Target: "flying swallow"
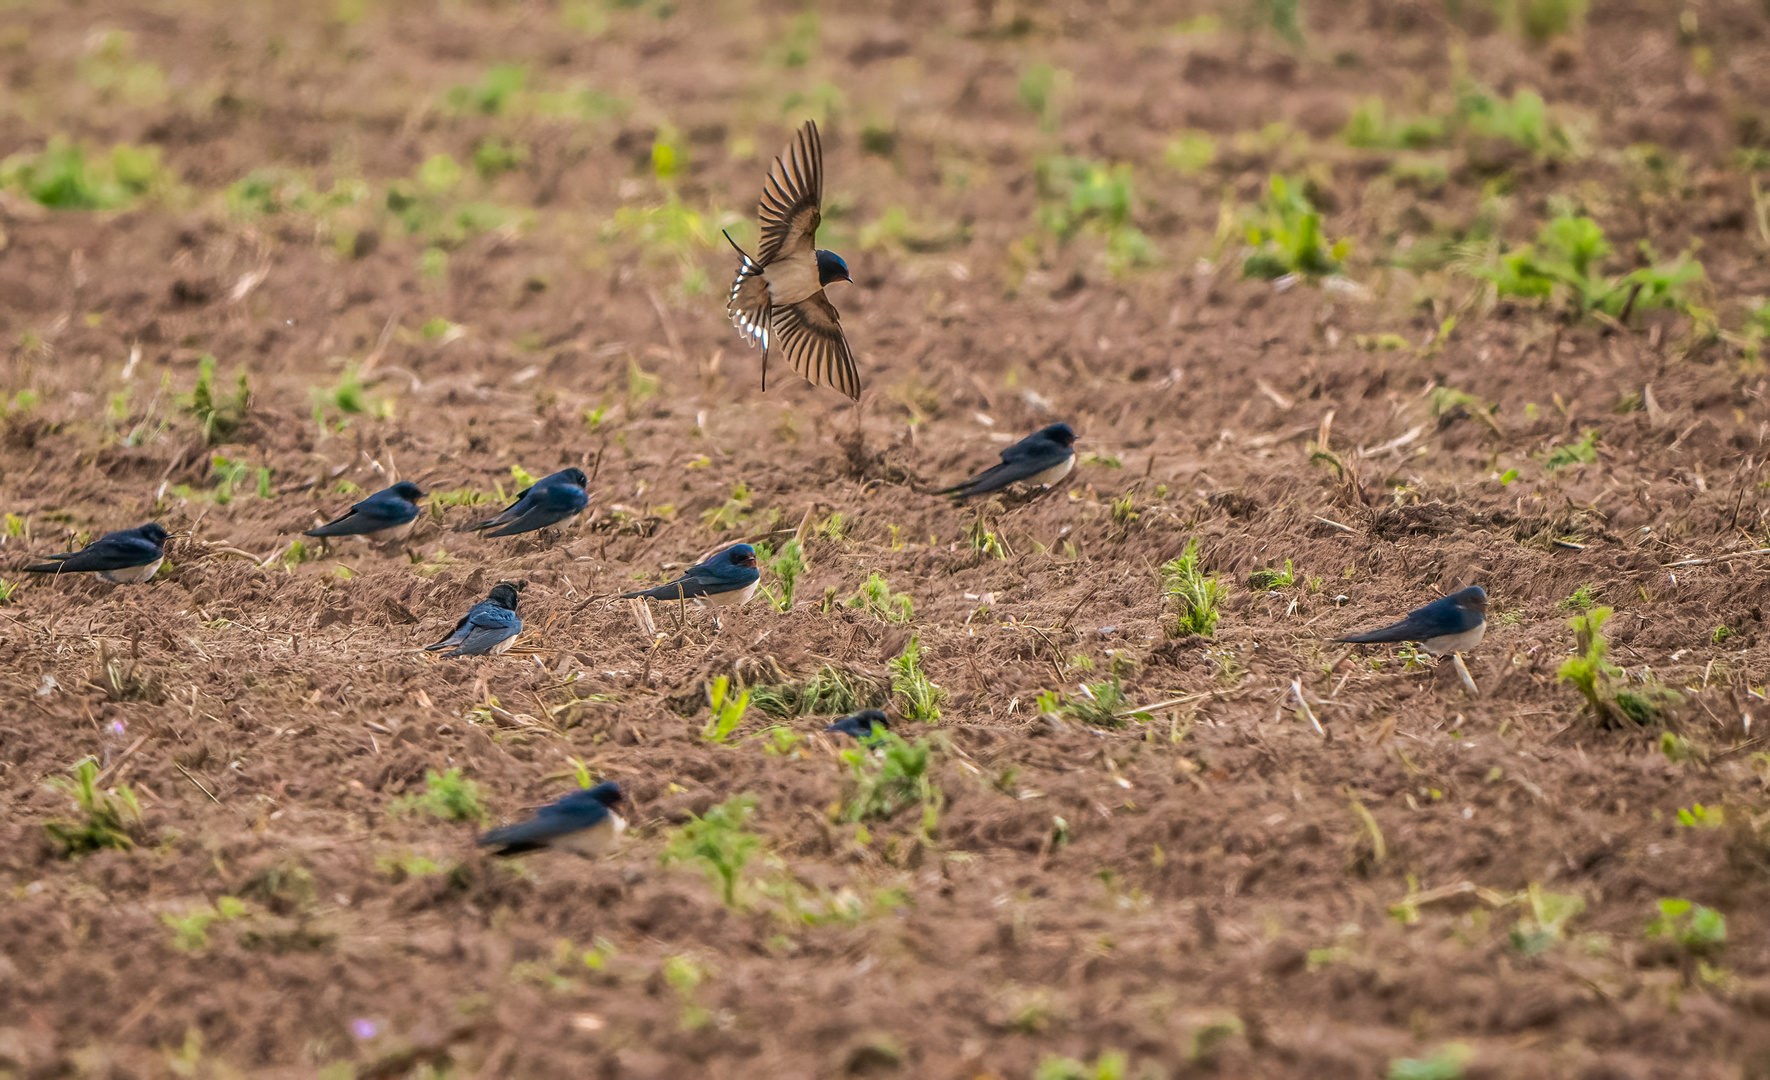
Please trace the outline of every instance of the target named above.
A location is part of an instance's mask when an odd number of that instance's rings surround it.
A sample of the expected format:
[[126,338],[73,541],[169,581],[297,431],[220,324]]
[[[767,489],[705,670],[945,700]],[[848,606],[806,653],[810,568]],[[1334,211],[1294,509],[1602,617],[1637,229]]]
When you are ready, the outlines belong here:
[[1433,656],[1470,650],[1481,642],[1485,632],[1487,595],[1480,586],[1470,586],[1455,593],[1413,610],[1401,621],[1366,633],[1337,638],[1336,642],[1364,644],[1410,642],[1418,642]]
[[352,536],[361,536],[374,543],[386,543],[403,540],[410,535],[420,511],[418,501],[425,496],[417,485],[408,481],[401,481],[351,506],[348,512],[333,521],[306,531],[303,535],[322,538]]
[[132,529],[110,532],[79,551],[47,556],[52,561],[24,567],[26,573],[97,572],[102,579],[115,583],[139,583],[152,580],[164,559],[164,545],[170,534],[158,523],[147,523]]
[[660,600],[693,599],[697,605],[719,607],[740,606],[749,601],[757,590],[760,574],[754,548],[748,544],[736,544],[691,567],[680,577],[668,583],[649,589],[623,593],[620,598],[626,599],[643,597]]
[[844,261],[833,252],[815,248],[815,232],[821,220],[823,169],[821,142],[815,122],[807,121],[784,157],[777,157],[766,179],[759,206],[760,246],[754,258],[725,235],[740,257],[740,267],[728,299],[728,315],[744,337],[763,351],[762,389],[766,392],[769,355],[778,348],[800,374],[814,384],[833,386],[854,400],[860,396],[860,382],[853,355],[840,325],[840,316],[825,294],[826,285],[852,279]]
[[627,823],[611,809],[624,799],[619,787],[615,782],[604,782],[589,789],[576,791],[540,808],[528,820],[487,832],[478,840],[481,846],[494,847],[497,856],[511,856],[550,847],[592,857],[612,853],[619,844]]
[[850,714],[827,726],[824,730],[828,733],[847,735],[864,744],[868,744],[882,736],[889,731],[890,725],[885,713],[878,709],[865,709]]
[[589,497],[585,490],[589,478],[579,468],[567,468],[543,478],[519,493],[512,505],[496,516],[471,527],[476,531],[501,526],[486,535],[507,536],[538,530],[558,523],[580,512],[588,505]]
[[1042,429],[1003,450],[1000,455],[1001,463],[960,484],[937,493],[953,495],[960,501],[1004,488],[1016,482],[1047,487],[1064,478],[1072,469],[1075,458],[1074,444],[1077,436],[1067,423],[1056,423]]
[[501,654],[509,649],[522,629],[522,621],[517,615],[518,593],[526,584],[522,582],[500,581],[491,591],[486,600],[474,605],[461,619],[450,634],[442,640],[426,647],[426,651],[452,650],[442,654],[447,657]]

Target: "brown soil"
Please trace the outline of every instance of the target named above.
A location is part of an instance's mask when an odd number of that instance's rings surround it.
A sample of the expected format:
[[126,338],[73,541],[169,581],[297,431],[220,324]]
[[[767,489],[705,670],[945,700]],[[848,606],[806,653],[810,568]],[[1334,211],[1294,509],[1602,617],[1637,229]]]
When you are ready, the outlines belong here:
[[[1399,238],[1468,226],[1489,175],[1505,171],[1511,241],[1529,240],[1557,195],[1586,201],[1621,252],[1702,242],[1704,301],[1728,329],[1770,279],[1738,147],[1765,140],[1770,20],[1752,4],[1604,3],[1577,38],[1528,48],[1480,12],[1455,25],[1433,4],[1312,4],[1303,52],[1258,35],[1170,33],[1192,11],[1138,4],[850,5],[823,14],[808,66],[781,66],[796,14],[783,5],[87,3],[0,11],[0,147],[39,150],[48,136],[158,144],[177,184],[125,211],[49,211],[0,193],[3,401],[28,388],[41,399],[4,420],[0,504],[29,525],[0,548],[5,567],[152,516],[181,531],[165,578],[138,588],[68,580],[23,584],[0,616],[0,1076],[715,1077],[1031,1077],[1044,1057],[1126,1053],[1134,1075],[1366,1077],[1463,1043],[1468,1077],[1770,1076],[1770,923],[1761,687],[1770,667],[1762,554],[1669,569],[1665,564],[1764,546],[1765,381],[1728,340],[1693,340],[1689,317],[1638,312],[1624,332],[1589,322],[1561,331],[1534,307],[1468,303],[1470,280],[1385,266]],[[858,284],[834,289],[869,390],[858,407],[788,376],[761,395],[756,364],[720,311],[729,252],[697,247],[705,292],[683,290],[684,267],[608,231],[616,207],[657,204],[650,149],[660,132],[686,150],[683,203],[749,212],[768,153],[788,138],[783,99],[841,87],[825,126],[830,198],[824,240],[848,256]],[[848,598],[872,570],[911,595],[929,676],[946,689],[937,840],[918,844],[913,810],[859,838],[837,813],[847,768],[815,737],[794,757],[700,741],[710,675],[841,664],[882,679],[909,631],[823,597]],[[1436,192],[1379,182],[1386,161],[1333,138],[1364,94],[1410,112],[1462,65],[1501,92],[1528,85],[1587,120],[1588,157],[1556,165],[1467,147]],[[399,475],[432,490],[511,490],[511,466],[593,470],[594,512],[549,537],[495,541],[455,532],[484,508],[452,507],[394,553],[347,543],[289,570],[274,558],[300,530]],[[627,788],[634,829],[617,857],[485,859],[469,826],[387,811],[434,769],[462,768],[500,820],[570,789],[575,758]],[[812,539],[795,610],[659,619],[656,649],[611,595],[738,537],[793,526],[842,514],[846,536]],[[1214,236],[1221,197],[1250,202],[1277,169],[1309,173],[1369,297],[1239,280],[1234,235]],[[675,823],[744,791],[770,851],[751,879],[904,897],[854,922],[796,923],[765,897],[728,911],[698,874],[657,860]],[[1054,150],[1135,165],[1138,223],[1164,263],[1114,278],[1095,239],[1015,247],[1035,229],[1034,155]],[[465,163],[486,136],[529,146],[516,170],[462,189],[531,214],[526,224],[451,241],[444,276],[421,273],[422,243],[381,208],[386,185],[444,151]],[[1609,606],[1615,661],[1684,691],[1670,756],[1655,731],[1599,731],[1555,673],[1573,646],[1562,601],[1585,584]],[[928,493],[991,461],[1006,440],[1061,417],[1095,455],[1055,494],[985,507],[1010,557],[972,551],[973,514]],[[1471,581],[1490,590],[1494,617],[1465,694],[1453,670],[1325,643]],[[42,826],[71,809],[44,781],[90,753],[141,796],[138,847],[59,859]],[[461,115],[440,103],[500,61],[527,64],[531,92],[594,86],[629,103],[607,119]],[[527,650],[493,661],[437,662],[418,653],[500,578],[523,578]],[[372,198],[343,214],[232,215],[221,189],[267,167],[368,182]],[[1230,589],[1216,637],[1172,639],[1156,571],[1193,537]],[[1115,663],[1138,703],[1190,698],[1120,732],[1035,720],[1039,691],[1101,680]],[[177,404],[209,353],[223,389],[249,370],[250,414],[215,447]],[[1700,958],[1644,932],[1667,896],[1724,913],[1726,945]],[[1585,901],[1563,938],[1533,955],[1512,941],[1530,886]],[[1075,73],[1058,133],[1046,135],[1015,95],[1021,71],[1040,60]],[[106,90],[91,65],[99,30],[132,33],[130,61],[159,65],[159,90]],[[1187,126],[1220,139],[1218,163],[1192,179],[1163,164],[1163,147]],[[247,906],[186,951],[167,922],[226,895]],[[352,363],[387,414],[313,413]],[[1496,426],[1428,410],[1433,385],[1497,403]],[[1539,457],[1597,427],[1596,461],[1547,473]],[[864,225],[909,206],[911,241],[862,247]],[[214,501],[216,453],[252,469],[229,504]],[[743,483],[752,504],[723,534],[702,523]],[[1294,587],[1250,590],[1249,571],[1292,562]],[[1395,918],[1404,896],[1469,882],[1472,889]],[[1681,827],[1679,808],[1725,806],[1726,828]],[[704,972],[686,1000],[664,973],[675,956]],[[1659,144],[1664,186],[1622,151]],[[1309,456],[1324,431],[1352,480]],[[452,872],[415,875],[393,864],[417,854]],[[1285,120],[1292,140],[1233,139]],[[1358,337],[1389,333],[1406,347],[1368,351]]]

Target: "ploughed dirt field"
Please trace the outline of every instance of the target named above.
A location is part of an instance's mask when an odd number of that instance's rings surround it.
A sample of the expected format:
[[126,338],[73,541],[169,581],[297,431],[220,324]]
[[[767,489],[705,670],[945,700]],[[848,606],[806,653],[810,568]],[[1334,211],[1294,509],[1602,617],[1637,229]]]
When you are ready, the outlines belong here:
[[[1770,11],[1755,0],[1261,5],[617,2],[85,2],[0,5],[0,595],[0,1077],[650,1077],[1770,1077],[1769,541]],[[855,283],[831,286],[866,386],[859,403],[760,363],[724,318],[724,297],[769,161],[805,117],[822,126],[827,176],[820,242],[847,257]],[[475,835],[596,780],[619,781],[630,827],[618,854],[488,857]],[[736,539],[765,542],[764,595],[726,616],[616,601]],[[1456,665],[1402,648],[1330,643],[1470,583],[1489,591],[1487,639]],[[1081,432],[1077,469],[1043,497],[1012,491],[957,508],[936,493],[1057,419]],[[177,533],[158,578],[140,586],[22,574],[26,563],[152,519]],[[590,475],[590,510],[549,532],[499,540],[466,531],[533,477],[576,465]],[[414,536],[389,548],[298,536],[398,478],[432,494]],[[503,657],[441,661],[421,651],[503,579],[524,581],[519,645]],[[831,712],[888,700],[902,744],[867,753],[822,734]],[[64,784],[89,757],[89,808]]]

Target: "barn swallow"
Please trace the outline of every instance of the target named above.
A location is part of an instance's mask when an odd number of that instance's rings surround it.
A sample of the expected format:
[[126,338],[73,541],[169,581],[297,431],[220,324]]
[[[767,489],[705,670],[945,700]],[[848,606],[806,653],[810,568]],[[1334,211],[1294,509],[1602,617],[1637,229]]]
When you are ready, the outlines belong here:
[[585,489],[588,479],[585,473],[577,468],[567,468],[543,478],[519,493],[512,505],[496,516],[471,527],[476,531],[502,526],[486,535],[507,536],[538,530],[558,523],[582,511],[588,504],[589,498]]
[[760,574],[754,548],[747,544],[736,544],[691,567],[680,577],[668,583],[649,589],[623,593],[620,598],[625,599],[645,597],[660,600],[693,599],[697,605],[719,607],[740,606],[748,602],[756,592]]
[[487,599],[472,606],[446,638],[427,647],[426,651],[452,650],[442,654],[447,657],[501,654],[509,649],[524,626],[516,613],[519,591],[526,586],[524,582],[500,581],[491,591]]
[[151,580],[157,572],[164,557],[164,545],[170,534],[158,523],[148,523],[132,529],[110,532],[79,551],[47,556],[51,561],[25,567],[23,571],[32,573],[97,572],[102,579],[115,583],[139,583]]
[[815,233],[821,220],[823,169],[821,142],[815,122],[807,121],[784,157],[777,157],[766,179],[759,206],[760,247],[753,258],[725,234],[740,257],[740,267],[728,297],[728,315],[749,343],[761,346],[763,357],[762,387],[765,392],[769,354],[778,346],[796,371],[814,384],[833,386],[854,400],[860,396],[860,382],[853,355],[841,327],[839,314],[824,293],[826,285],[852,279],[844,261],[833,252],[815,248]]
[[528,820],[487,832],[479,840],[479,845],[496,848],[493,855],[512,856],[550,847],[592,857],[612,853],[618,845],[627,823],[611,809],[624,799],[619,787],[615,782],[604,782],[589,789],[576,791],[540,808]]
[[955,496],[959,501],[998,490],[1017,482],[1047,487],[1063,479],[1072,469],[1075,458],[1074,444],[1077,436],[1067,423],[1056,423],[1042,429],[1003,450],[1000,455],[1001,463],[960,484],[937,493]]
[[307,531],[303,535],[322,538],[352,536],[361,536],[374,543],[386,543],[403,540],[410,535],[420,511],[418,501],[425,496],[417,485],[408,481],[401,481],[351,506],[348,512],[335,520]]
[[826,727],[824,732],[851,736],[863,744],[869,744],[889,731],[890,725],[885,713],[878,709],[865,709],[847,715]]
[[1401,621],[1369,632],[1335,639],[1343,643],[1383,643],[1418,642],[1433,656],[1470,650],[1481,642],[1485,632],[1487,595],[1480,586],[1471,586],[1414,610]]

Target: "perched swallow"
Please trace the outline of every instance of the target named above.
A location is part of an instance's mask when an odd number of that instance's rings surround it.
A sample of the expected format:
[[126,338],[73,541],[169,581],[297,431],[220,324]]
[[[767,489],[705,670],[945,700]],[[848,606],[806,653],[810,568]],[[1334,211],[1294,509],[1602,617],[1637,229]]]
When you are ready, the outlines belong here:
[[426,647],[426,651],[452,650],[442,654],[447,657],[501,654],[509,649],[522,629],[522,621],[517,615],[518,593],[526,584],[522,582],[500,581],[491,591],[486,600],[474,605],[443,640]]
[[757,590],[760,574],[754,548],[747,544],[736,544],[691,567],[680,577],[666,584],[649,589],[623,593],[621,598],[626,599],[642,597],[661,600],[693,599],[698,605],[718,607],[740,606],[749,601]]
[[486,535],[507,536],[538,530],[558,523],[582,511],[588,505],[589,497],[585,489],[588,478],[579,468],[568,468],[543,478],[529,488],[519,492],[512,505],[496,516],[472,527],[475,531],[502,526]]
[[540,808],[528,820],[487,832],[479,840],[480,846],[495,847],[494,855],[511,856],[550,847],[592,857],[611,853],[618,845],[627,823],[611,808],[624,799],[619,787],[615,782],[605,782],[589,789],[576,791]]
[[1017,482],[1047,487],[1063,479],[1072,469],[1075,458],[1074,444],[1077,436],[1067,423],[1056,423],[1042,429],[1003,450],[1000,455],[1001,463],[988,469],[969,480],[939,493],[955,496],[959,501],[998,490]]
[[307,531],[303,535],[322,538],[352,536],[361,536],[374,543],[385,543],[403,540],[410,535],[420,511],[418,501],[425,496],[417,485],[408,481],[401,481],[351,506],[348,512],[335,520]]
[[847,735],[864,744],[868,744],[889,731],[890,725],[885,713],[878,709],[864,709],[848,715],[827,726],[824,730],[828,733]]
[[815,232],[820,223],[823,174],[821,142],[815,122],[806,121],[784,158],[777,157],[768,175],[759,205],[760,247],[753,258],[726,235],[740,257],[740,267],[728,299],[728,315],[747,341],[763,349],[762,389],[766,391],[769,354],[778,347],[795,369],[813,384],[829,385],[858,400],[861,388],[854,358],[841,328],[839,314],[823,292],[827,284],[852,280],[844,261],[832,252],[815,248]]
[[114,583],[139,583],[152,580],[164,559],[164,545],[170,534],[158,523],[148,523],[132,529],[110,532],[79,551],[47,556],[52,561],[25,567],[27,573],[97,572],[101,578]]
[[1363,634],[1351,635],[1334,640],[1345,643],[1383,643],[1418,642],[1434,657],[1472,649],[1482,641],[1485,631],[1487,595],[1480,586],[1471,586],[1412,611],[1401,621]]

